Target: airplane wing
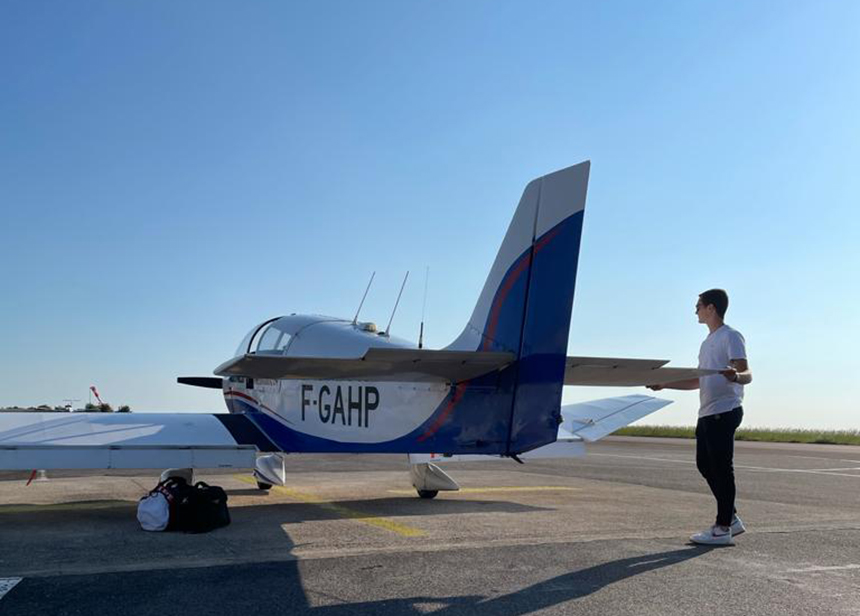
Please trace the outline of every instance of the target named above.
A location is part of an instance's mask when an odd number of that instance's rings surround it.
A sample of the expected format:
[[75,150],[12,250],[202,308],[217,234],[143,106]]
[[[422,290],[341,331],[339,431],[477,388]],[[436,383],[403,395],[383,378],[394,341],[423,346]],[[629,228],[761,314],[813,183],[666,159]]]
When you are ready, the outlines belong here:
[[221,376],[239,376],[272,379],[331,379],[358,380],[370,378],[381,381],[419,381],[460,382],[499,370],[515,360],[514,354],[505,352],[459,351],[395,348],[369,348],[361,358],[341,358],[295,357],[254,353],[236,357],[215,368],[215,374]]
[[564,405],[561,408],[563,423],[559,426],[557,441],[522,454],[522,458],[552,458],[581,456],[585,454],[583,442],[594,442],[631,423],[651,413],[672,403],[672,401],[644,395],[631,395]]
[[257,451],[279,451],[245,415],[184,413],[28,413],[0,413],[0,470],[59,469],[186,468],[254,468]]
[[562,429],[572,436],[591,442],[595,441],[671,403],[673,401],[644,395],[630,395],[571,404],[561,406],[563,422],[560,428],[559,438],[562,439]]
[[667,360],[581,357],[567,357],[564,380],[564,385],[613,386],[642,386],[669,383],[717,373],[719,371],[690,368],[666,368]]

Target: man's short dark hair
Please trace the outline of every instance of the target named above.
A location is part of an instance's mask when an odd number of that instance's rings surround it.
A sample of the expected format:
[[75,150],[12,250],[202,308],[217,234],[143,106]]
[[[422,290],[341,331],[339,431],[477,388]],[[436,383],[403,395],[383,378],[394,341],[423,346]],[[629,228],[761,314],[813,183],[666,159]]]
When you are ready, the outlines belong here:
[[728,296],[725,290],[721,289],[710,289],[700,294],[699,297],[703,306],[713,305],[720,318],[724,318],[726,312],[729,304]]

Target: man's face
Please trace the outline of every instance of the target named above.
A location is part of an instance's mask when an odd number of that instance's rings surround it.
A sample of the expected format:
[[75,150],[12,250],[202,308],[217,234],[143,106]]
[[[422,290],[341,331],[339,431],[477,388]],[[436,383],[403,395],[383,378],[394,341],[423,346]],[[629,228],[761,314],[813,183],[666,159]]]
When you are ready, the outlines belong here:
[[707,316],[709,311],[714,309],[712,305],[705,306],[700,297],[695,305],[695,309],[698,319],[698,323],[704,324],[707,323]]

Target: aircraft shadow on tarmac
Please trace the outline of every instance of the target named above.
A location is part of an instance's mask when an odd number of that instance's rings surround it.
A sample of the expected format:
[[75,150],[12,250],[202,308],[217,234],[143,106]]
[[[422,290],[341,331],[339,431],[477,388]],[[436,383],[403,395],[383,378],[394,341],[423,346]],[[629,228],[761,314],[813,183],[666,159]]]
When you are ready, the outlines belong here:
[[[410,497],[309,502],[279,502],[231,507],[230,511],[233,522],[231,526],[218,532],[224,533],[241,532],[246,525],[258,530],[267,526],[279,529],[281,524],[340,519],[353,519],[389,517],[452,515],[474,513],[522,513],[553,510],[551,508],[494,500],[438,500],[430,502]],[[115,522],[126,532],[128,525],[135,525],[136,502],[122,500],[87,500],[60,503],[56,505],[7,504],[0,506],[0,521],[7,527],[14,526],[18,528],[49,524],[54,529],[71,528],[81,524],[90,524],[96,521]],[[108,532],[108,527],[100,530]]]
[[[384,517],[434,516],[476,513],[523,513],[545,511],[552,511],[552,508],[523,504],[500,500],[440,500],[427,501],[412,497],[395,497],[374,499],[312,502],[281,502],[231,508],[232,518],[240,523],[252,523],[262,515],[269,519],[274,516],[281,524],[288,523],[346,518],[354,519]],[[349,511],[348,517],[338,512]]]

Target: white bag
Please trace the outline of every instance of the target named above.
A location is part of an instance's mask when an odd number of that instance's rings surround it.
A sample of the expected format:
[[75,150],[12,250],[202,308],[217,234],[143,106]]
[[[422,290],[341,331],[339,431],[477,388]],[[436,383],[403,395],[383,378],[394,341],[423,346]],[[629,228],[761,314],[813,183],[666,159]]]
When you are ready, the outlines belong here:
[[143,530],[148,531],[164,531],[167,527],[169,522],[170,512],[169,503],[164,494],[159,491],[153,491],[152,493],[140,499],[137,511],[137,518]]

